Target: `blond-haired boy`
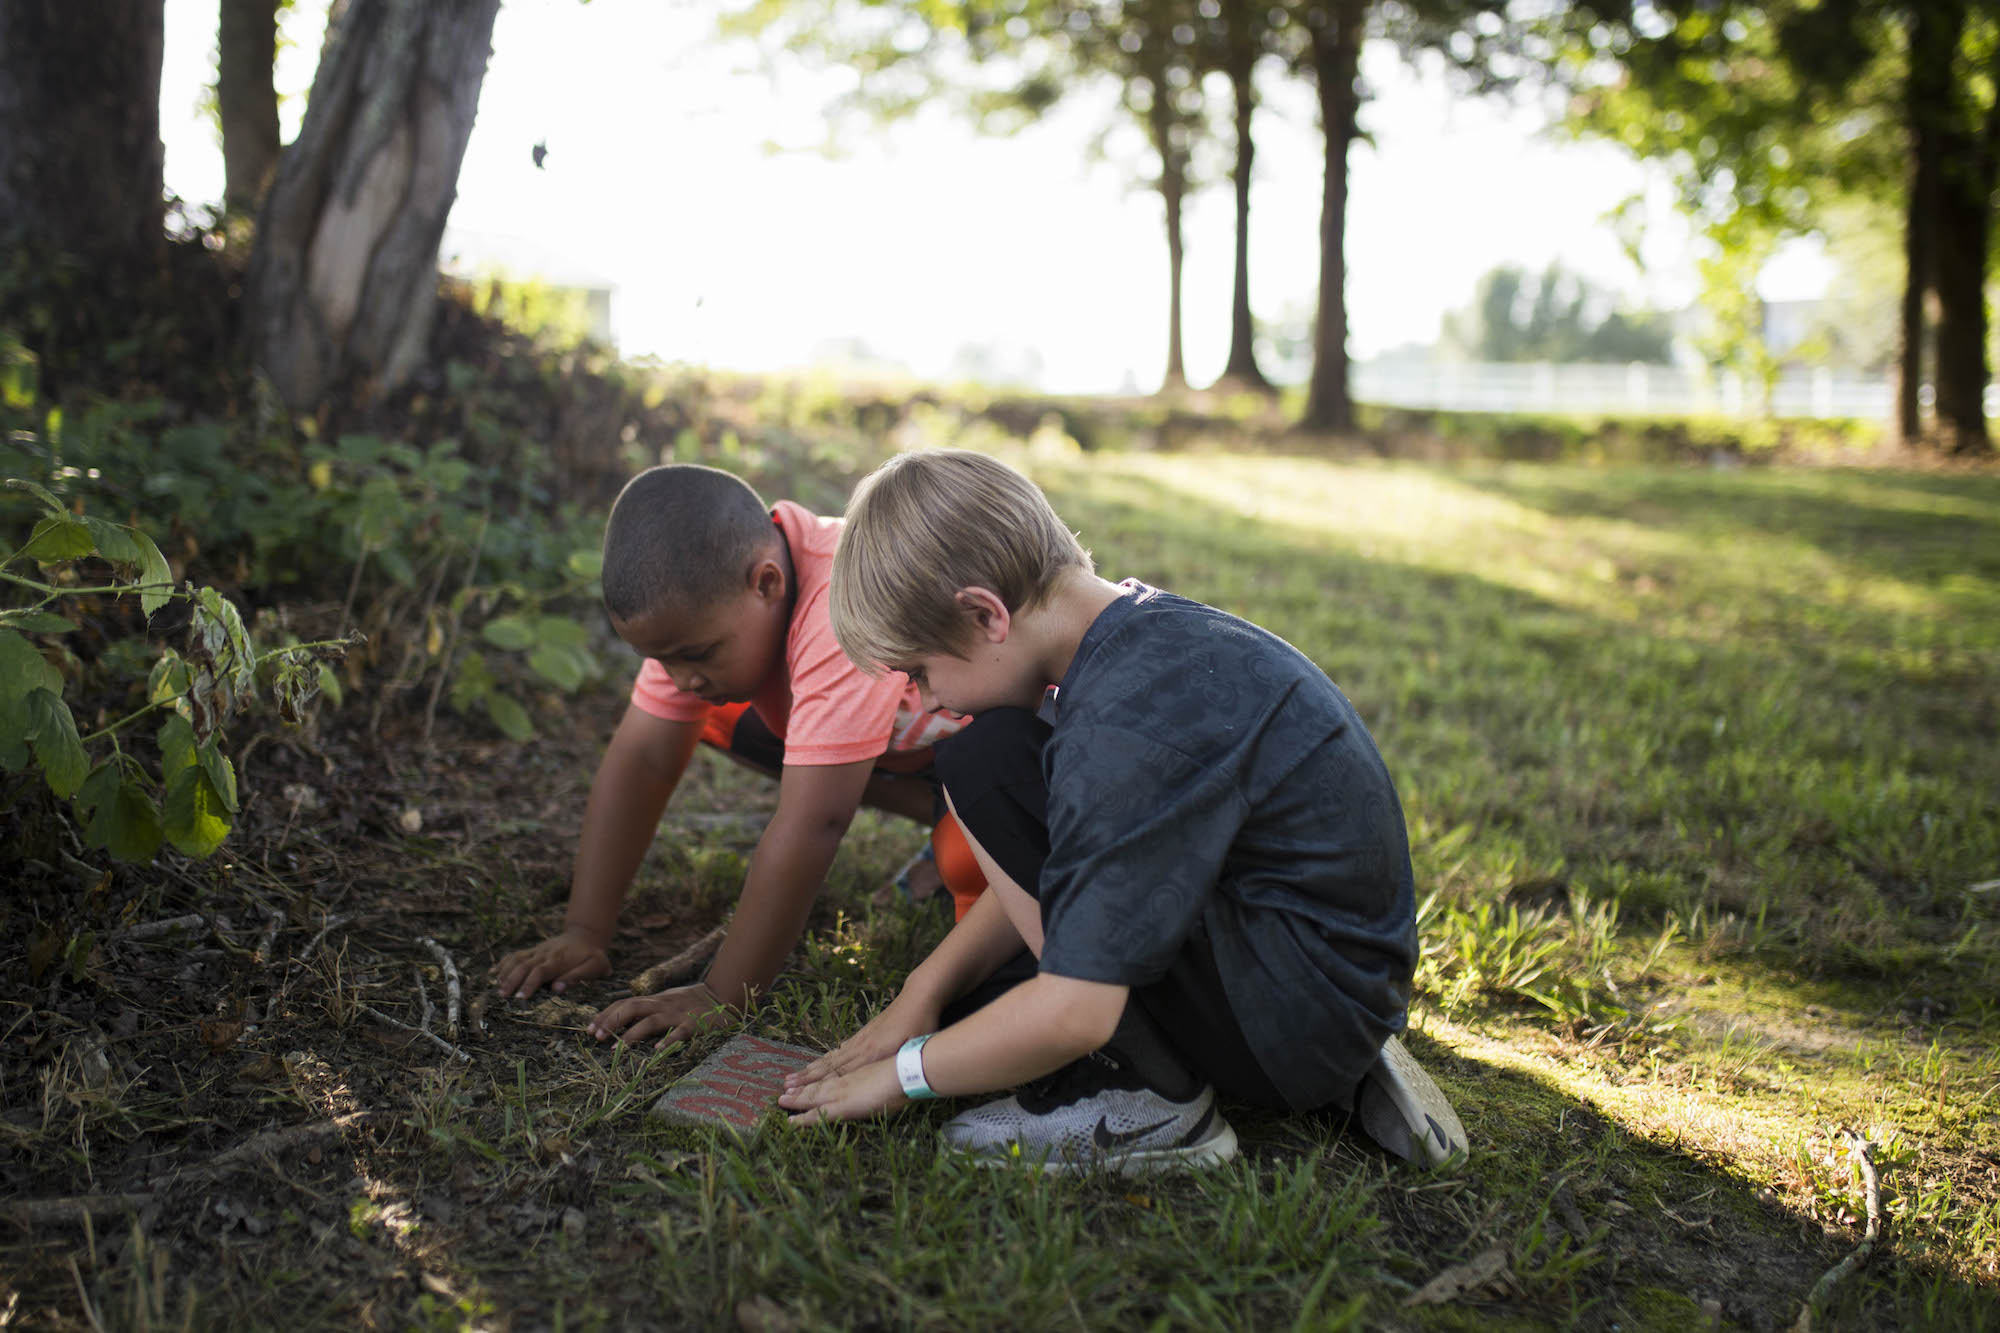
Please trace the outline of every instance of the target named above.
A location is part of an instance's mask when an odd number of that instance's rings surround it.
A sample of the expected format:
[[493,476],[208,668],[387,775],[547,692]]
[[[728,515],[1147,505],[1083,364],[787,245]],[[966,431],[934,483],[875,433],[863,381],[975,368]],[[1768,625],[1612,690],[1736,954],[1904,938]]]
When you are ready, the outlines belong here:
[[840,652],[828,619],[829,577],[841,523],[784,500],[769,508],[744,481],[720,469],[671,464],[640,473],[620,492],[607,525],[603,579],[605,607],[615,632],[646,659],[592,785],[582,826],[563,932],[500,960],[495,976],[501,993],[521,997],[606,973],[619,906],[698,743],[705,743],[779,780],[778,804],[750,860],[735,920],[703,982],[612,1003],[589,1024],[597,1038],[678,1040],[720,1009],[746,1009],[771,982],[802,930],[815,895],[859,804],[867,803],[929,823],[936,817],[930,747],[964,720],[931,712],[902,675],[864,675]]
[[[992,887],[869,1026],[793,1079],[781,1102],[800,1121],[870,1115],[915,1097],[1017,1091],[949,1122],[946,1143],[975,1157],[1133,1170],[1226,1160],[1237,1142],[1216,1108],[1216,1094],[1276,1108],[1350,1107],[1367,1133],[1393,1154],[1437,1163],[1466,1149],[1465,1133],[1444,1095],[1401,1044],[1416,954],[1413,885],[1403,816],[1386,768],[1350,703],[1315,665],[1278,637],[1224,613],[1137,583],[1108,583],[1036,487],[1004,464],[974,452],[936,451],[893,458],[856,490],[835,567],[831,618],[842,645],[859,664],[905,671],[929,703],[976,717],[938,756],[943,787]],[[1024,944],[1041,960],[1038,974],[939,1032],[941,1010]],[[1035,713],[1054,685],[1053,725]]]

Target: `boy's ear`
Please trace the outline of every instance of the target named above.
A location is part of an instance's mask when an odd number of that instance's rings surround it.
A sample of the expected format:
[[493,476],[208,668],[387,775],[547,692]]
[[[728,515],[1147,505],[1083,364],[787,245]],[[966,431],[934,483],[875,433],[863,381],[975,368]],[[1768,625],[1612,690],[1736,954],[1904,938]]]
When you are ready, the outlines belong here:
[[965,614],[973,629],[975,639],[994,644],[1005,642],[1012,628],[1012,615],[1002,598],[990,589],[976,586],[960,588],[955,595],[956,604]]
[[750,590],[761,599],[769,601],[782,598],[786,595],[788,583],[788,573],[774,556],[764,554],[751,566],[748,576]]

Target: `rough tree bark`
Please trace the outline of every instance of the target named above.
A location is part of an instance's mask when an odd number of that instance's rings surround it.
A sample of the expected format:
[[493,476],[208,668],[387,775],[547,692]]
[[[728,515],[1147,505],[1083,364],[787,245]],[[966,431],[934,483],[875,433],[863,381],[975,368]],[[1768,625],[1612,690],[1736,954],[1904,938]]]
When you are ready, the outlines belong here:
[[1184,203],[1187,190],[1187,153],[1179,133],[1164,65],[1151,73],[1151,101],[1148,117],[1149,132],[1160,158],[1160,174],[1156,184],[1163,203],[1169,255],[1169,328],[1167,362],[1160,393],[1187,388],[1183,354],[1182,325],[1184,252],[1183,221]]
[[277,0],[220,0],[217,90],[225,170],[224,203],[231,212],[254,214],[275,170],[281,147],[277,96],[273,79],[277,40]]
[[164,0],[0,0],[0,242],[34,253],[62,252],[87,259],[100,270],[144,266],[163,249],[163,150],[158,129],[164,26]]
[[499,0],[349,0],[334,12],[300,135],[284,153],[259,223],[245,295],[245,325],[253,355],[288,404],[298,410],[313,406],[338,384],[366,394],[398,387],[422,361],[437,292],[437,253],[476,111]]
[[1991,213],[1992,178],[1981,162],[1982,150],[1974,134],[1955,127],[1947,142],[1941,173],[1936,235],[1936,286],[1939,298],[1935,407],[1939,448],[1953,454],[1984,453],[1990,448],[1983,401],[1988,375],[1985,281]]
[[1344,432],[1354,424],[1346,340],[1344,232],[1348,192],[1347,150],[1355,137],[1359,98],[1356,82],[1365,21],[1365,0],[1333,0],[1308,14],[1312,58],[1324,134],[1324,179],[1320,231],[1321,269],[1308,400],[1300,426],[1308,430]]
[[1254,347],[1255,329],[1249,294],[1249,241],[1250,195],[1254,158],[1252,125],[1256,102],[1253,76],[1257,53],[1253,38],[1241,31],[1241,23],[1232,14],[1225,71],[1232,87],[1236,149],[1233,179],[1235,202],[1235,239],[1230,348],[1221,381],[1229,386],[1269,392],[1271,386],[1256,362]]

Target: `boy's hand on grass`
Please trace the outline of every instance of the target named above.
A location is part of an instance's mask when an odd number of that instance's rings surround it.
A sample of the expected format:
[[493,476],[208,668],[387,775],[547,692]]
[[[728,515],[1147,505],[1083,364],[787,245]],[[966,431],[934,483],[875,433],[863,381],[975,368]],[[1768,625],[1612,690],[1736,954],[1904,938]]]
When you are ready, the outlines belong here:
[[569,983],[601,976],[611,971],[608,954],[604,946],[578,930],[569,929],[532,947],[512,952],[501,959],[496,968],[497,988],[504,997],[529,998],[545,984],[556,993],[564,992]]
[[893,1059],[882,1059],[801,1086],[789,1087],[779,1098],[779,1106],[793,1113],[790,1118],[793,1124],[810,1124],[825,1120],[849,1120],[867,1117],[900,1107],[907,1099],[897,1075]]
[[646,996],[623,999],[608,1006],[592,1019],[585,1030],[599,1041],[618,1036],[623,1042],[637,1042],[657,1034],[664,1034],[656,1044],[660,1049],[709,1028],[733,1023],[737,1017],[705,984],[699,983]]
[[938,1008],[915,997],[906,989],[902,994],[859,1031],[832,1051],[786,1077],[787,1095],[819,1082],[861,1069],[877,1062],[892,1061],[898,1049],[910,1038],[936,1031],[939,1019]]

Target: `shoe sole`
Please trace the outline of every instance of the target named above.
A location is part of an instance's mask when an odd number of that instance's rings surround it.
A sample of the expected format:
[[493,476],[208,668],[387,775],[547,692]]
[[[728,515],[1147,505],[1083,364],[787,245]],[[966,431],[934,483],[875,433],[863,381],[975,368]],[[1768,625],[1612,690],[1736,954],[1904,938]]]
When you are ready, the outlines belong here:
[[1080,1175],[1098,1172],[1131,1176],[1151,1175],[1179,1169],[1202,1169],[1226,1163],[1237,1155],[1240,1146],[1234,1130],[1225,1122],[1219,1122],[1218,1131],[1197,1144],[1180,1147],[1147,1150],[1079,1159],[1051,1156],[1038,1160],[1021,1155],[976,1152],[945,1145],[940,1151],[985,1169],[1020,1168],[1058,1175]]
[[1469,1139],[1460,1120],[1443,1091],[1395,1035],[1384,1043],[1379,1064],[1365,1079],[1359,1106],[1363,1127],[1377,1143],[1394,1152],[1394,1146],[1383,1141],[1388,1127],[1380,1125],[1381,1108],[1368,1106],[1371,1089],[1388,1102],[1420,1158],[1432,1167],[1469,1156]]

